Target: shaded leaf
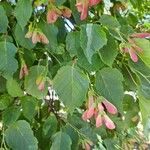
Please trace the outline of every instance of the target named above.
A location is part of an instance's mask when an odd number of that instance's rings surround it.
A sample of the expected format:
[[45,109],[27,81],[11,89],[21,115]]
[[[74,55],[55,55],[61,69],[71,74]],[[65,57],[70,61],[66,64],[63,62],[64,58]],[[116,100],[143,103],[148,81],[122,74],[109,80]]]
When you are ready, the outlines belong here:
[[81,23],[80,17],[80,13],[78,12],[76,6],[75,8],[76,2],[76,0],[69,0],[70,4],[70,7],[72,11],[72,14],[76,23],[78,24]]
[[42,129],[44,134],[47,138],[51,137],[57,130],[57,122],[58,124],[56,117],[54,115],[50,115],[45,121],[43,125],[43,129]]
[[100,50],[100,55],[102,59],[105,64],[111,67],[118,53],[118,49],[117,44],[113,37],[111,35],[107,34],[107,40],[108,38],[107,45],[104,46],[102,50]]
[[139,120],[138,121],[139,117],[138,115],[139,111],[139,105],[137,101],[135,101],[134,97],[130,95],[125,94],[127,95],[124,96],[123,103],[123,110],[125,111],[124,116],[125,118],[123,122],[124,122],[124,128],[128,129],[130,127],[135,127],[137,124]]
[[11,104],[12,100],[13,100],[11,96],[7,94],[4,94],[0,96],[0,110],[4,110],[5,109]]
[[2,93],[6,91],[6,79],[1,76],[0,79],[0,84],[1,82],[0,87],[0,93]]
[[77,132],[71,127],[69,127],[71,126],[67,124],[63,129],[63,131],[69,135],[72,141],[71,150],[78,150],[79,148],[79,144],[78,146],[79,140],[79,136]]

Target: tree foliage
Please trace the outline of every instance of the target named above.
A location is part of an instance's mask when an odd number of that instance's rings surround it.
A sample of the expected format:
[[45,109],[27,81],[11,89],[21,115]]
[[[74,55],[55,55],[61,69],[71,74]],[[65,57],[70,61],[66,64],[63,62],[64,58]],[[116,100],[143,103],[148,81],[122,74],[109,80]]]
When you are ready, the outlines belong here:
[[[0,133],[1,149],[24,150],[71,150],[86,149],[101,150],[133,149],[136,143],[143,149],[147,149],[141,143],[148,139],[150,135],[150,68],[150,21],[149,10],[150,2],[147,0],[1,0],[0,3]],[[144,137],[139,136],[139,124],[144,127],[143,133]]]

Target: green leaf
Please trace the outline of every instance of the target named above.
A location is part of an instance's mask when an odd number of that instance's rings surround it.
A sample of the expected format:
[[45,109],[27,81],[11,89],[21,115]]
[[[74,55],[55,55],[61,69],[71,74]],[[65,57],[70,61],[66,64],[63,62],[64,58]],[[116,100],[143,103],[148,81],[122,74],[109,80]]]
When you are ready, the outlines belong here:
[[56,75],[53,82],[54,88],[59,96],[60,100],[66,105],[67,109],[71,112],[73,112],[75,108],[81,105],[85,99],[86,94],[88,89],[89,83],[89,81],[86,75],[81,72],[80,70],[70,66],[65,66],[61,68],[60,69]]
[[11,79],[8,79],[7,82],[6,86],[7,88],[8,93],[13,97],[22,97],[24,94],[16,80],[15,81],[12,77]]
[[104,15],[101,16],[100,21],[103,25],[110,29],[114,29],[114,30],[121,27],[120,26],[120,25],[116,18],[112,17],[114,16],[104,14]]
[[150,41],[145,39],[134,39],[135,42],[137,46],[141,48],[143,51],[140,53],[138,53],[139,56],[145,64],[149,67],[150,67]]
[[144,125],[145,126],[147,122],[150,117],[150,107],[149,109],[150,103],[150,99],[146,99],[141,93],[139,90],[138,94],[139,100],[139,105],[142,116],[142,121]]
[[135,72],[138,77],[139,77],[140,83],[138,86],[139,89],[142,94],[146,99],[150,99],[150,68],[145,65],[140,59],[137,63],[132,63],[134,62],[130,61],[129,64],[133,72]]
[[142,0],[130,0],[130,1],[134,8],[139,8],[139,10],[142,6],[142,2],[145,2]]
[[6,79],[1,76],[0,79],[0,93],[2,93],[6,91]]
[[23,57],[28,67],[29,65],[29,67],[32,66],[36,59],[36,56],[34,52],[34,49],[30,50],[32,49],[24,49],[23,52]]
[[111,67],[118,53],[118,50],[117,43],[111,35],[107,34],[107,40],[108,38],[107,45],[104,46],[102,50],[100,50],[100,55],[102,59],[103,62],[107,65]]
[[150,99],[150,76],[147,76],[142,74],[138,74],[139,79],[140,77],[140,82],[139,89],[142,93],[145,98]]
[[127,91],[134,91],[135,93],[136,90],[136,86],[137,88],[135,80],[136,79],[136,75],[132,72],[131,71],[129,67],[125,66],[124,67],[123,69],[122,67],[122,72],[124,79],[124,89]]
[[55,54],[61,55],[64,54],[65,50],[65,45],[63,44],[59,44],[56,50],[55,49]]
[[76,24],[80,24],[82,21],[80,19],[80,13],[78,12],[76,6],[75,8],[76,2],[76,0],[69,0],[71,11],[72,9],[72,14],[75,22]]
[[111,34],[115,39],[119,41],[123,41],[123,39],[121,35],[120,36],[120,31],[111,29],[109,29],[110,36]]
[[3,7],[0,5],[0,33],[4,33],[7,32],[8,23],[8,19],[6,15],[6,13]]
[[31,49],[35,46],[30,39],[26,38],[25,37],[26,32],[27,34],[27,30],[26,27],[23,31],[20,25],[18,23],[15,28],[15,34],[16,40],[18,43],[19,44],[23,47],[27,49]]
[[95,87],[96,85],[96,90],[98,93],[99,94],[104,97],[109,101],[115,105],[121,112],[122,110],[122,102],[124,94],[123,89],[122,80],[123,82],[123,77],[121,73],[116,69],[107,68],[103,68],[103,69],[99,71],[96,75],[96,80]]
[[37,83],[36,85],[36,81],[39,76],[43,76],[46,70],[45,71],[46,67],[42,66],[38,65],[40,66],[32,66],[29,71],[29,75],[25,77],[25,86],[26,92],[34,97],[38,98],[39,99],[43,99],[46,95],[48,90],[47,85],[47,83],[45,83],[45,87],[44,91],[40,91],[38,88]]
[[128,23],[129,24],[133,26],[136,26],[138,23],[138,19],[137,15],[132,13],[131,11],[128,15],[127,19]]
[[121,146],[119,142],[119,139],[115,138],[114,139],[110,138],[106,138],[104,141],[104,145],[105,144],[107,150],[114,150],[117,148],[115,147],[120,147]]
[[[134,33],[134,29],[131,27],[133,26],[131,26],[125,22],[122,22],[120,31],[121,35],[125,36],[123,37],[128,37],[132,34]],[[137,24],[137,23],[136,22],[136,24]],[[118,31],[118,33],[119,33],[119,32]]]
[[75,114],[68,114],[67,120],[68,118],[68,124],[69,126],[72,125],[77,128],[80,129],[84,127],[88,127],[89,125],[89,123],[82,120],[81,116],[79,116]]
[[0,63],[1,61],[0,66],[0,74],[2,74],[5,78],[9,78],[12,77],[12,76],[16,71],[18,67],[18,63],[16,59],[14,57],[16,53],[17,50],[14,44],[10,43],[5,41],[6,42],[0,42]]
[[46,45],[46,48],[51,52],[52,50],[54,53],[57,48],[58,46],[57,36],[58,32],[58,28],[53,24],[51,25],[50,23],[50,25],[46,23],[42,22],[40,22],[39,26],[43,33],[45,34],[49,41],[49,44]]
[[3,112],[2,119],[4,124],[8,126],[15,122],[19,117],[21,113],[20,107],[15,107],[13,106],[8,108]]
[[45,121],[43,125],[43,132],[46,137],[49,138],[57,131],[57,122],[58,124],[57,119],[54,115],[50,115]]
[[36,113],[37,100],[33,97],[30,96],[26,96],[21,98],[22,110],[23,114],[29,121],[33,118]]
[[66,48],[68,52],[69,52],[72,57],[76,55],[77,55],[77,51],[80,47],[80,41],[79,40],[80,36],[80,32],[70,32],[67,34],[66,41]]
[[[135,100],[133,96],[125,94],[127,95],[124,96],[123,103],[123,110],[125,111],[124,116],[125,117],[124,122],[123,124],[124,128],[128,129],[130,127],[135,127],[137,125],[138,121],[139,107],[139,103],[136,101]],[[137,118],[137,120],[135,119],[133,118]]]
[[8,17],[12,15],[13,11],[13,5],[12,7],[11,3],[9,3],[6,1],[1,1],[1,5],[2,5],[6,12],[6,14]]
[[57,132],[52,138],[52,140],[53,142],[51,147],[50,150],[71,150],[71,146],[72,142],[70,137],[68,137],[70,136],[65,133],[60,131],[61,132]]
[[97,53],[92,56],[92,63],[90,64],[86,58],[82,50],[80,48],[78,51],[78,61],[77,62],[80,67],[85,69],[86,70],[90,73],[93,71],[97,71],[101,68],[103,68],[105,64],[103,63],[100,57]]
[[87,126],[83,126],[80,130],[80,132],[81,134],[86,136],[90,141],[95,142],[96,142],[97,138],[96,137],[96,133],[94,133],[94,130],[90,127],[89,123]]
[[38,148],[37,142],[38,143],[36,138],[34,137],[33,132],[30,126],[27,122],[23,120],[20,120],[10,126],[5,132],[5,138],[8,145],[11,149],[16,150],[37,150]]
[[66,0],[56,0],[55,2],[57,6],[61,6],[65,1],[66,3]]
[[32,1],[30,0],[19,0],[17,3],[15,10],[15,15],[17,19],[18,24],[20,25],[22,29],[26,26],[31,16],[32,12]]
[[91,63],[93,54],[94,54],[99,50],[105,45],[106,45],[107,41],[105,32],[102,29],[100,25],[94,24],[89,24],[85,25],[82,25],[81,27],[80,40],[80,44],[83,50],[85,55],[89,62],[90,63]]
[[5,109],[9,106],[12,101],[13,100],[11,96],[7,94],[2,94],[4,95],[0,95],[0,110],[4,110]]
[[69,125],[68,124],[64,126],[63,131],[63,132],[67,133],[70,137],[72,141],[71,150],[79,150],[79,143],[78,145],[79,141],[79,136],[77,132],[74,130],[76,129],[74,129]]

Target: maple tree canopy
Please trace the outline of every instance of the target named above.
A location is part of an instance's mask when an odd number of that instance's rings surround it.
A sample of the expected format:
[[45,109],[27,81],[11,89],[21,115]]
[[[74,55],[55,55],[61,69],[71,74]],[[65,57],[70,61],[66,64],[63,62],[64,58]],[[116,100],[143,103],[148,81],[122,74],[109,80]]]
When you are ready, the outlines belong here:
[[112,150],[149,149],[147,144],[150,139],[150,16],[149,12],[150,8],[150,4],[149,0],[0,0],[0,137],[1,145],[0,150],[85,150]]

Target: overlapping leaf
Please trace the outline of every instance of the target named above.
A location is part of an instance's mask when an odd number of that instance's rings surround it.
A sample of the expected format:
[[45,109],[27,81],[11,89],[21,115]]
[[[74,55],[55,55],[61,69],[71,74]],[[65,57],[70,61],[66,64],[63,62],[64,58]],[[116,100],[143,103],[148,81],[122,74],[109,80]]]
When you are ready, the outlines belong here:
[[122,110],[122,102],[124,94],[123,89],[122,80],[123,82],[123,77],[121,73],[116,69],[107,68],[103,68],[103,69],[98,72],[97,71],[96,78],[96,82],[95,84],[96,90],[98,93],[100,95],[104,97],[112,103],[117,107],[118,107],[119,110]]
[[112,36],[108,34],[107,35],[107,40],[108,38],[107,45],[104,46],[102,50],[100,50],[100,55],[102,59],[105,64],[111,67],[118,53],[117,43],[116,42]]
[[129,63],[131,68],[138,76],[140,80],[140,85],[139,83],[138,87],[142,94],[146,99],[150,99],[150,68],[145,65],[140,59],[136,64],[130,61],[130,63]]
[[106,45],[107,42],[106,35],[101,26],[96,24],[85,24],[87,25],[82,25],[81,27],[80,40],[80,44],[88,61],[91,63],[92,56],[97,52],[105,45]]
[[142,50],[142,52],[138,54],[139,56],[146,65],[150,68],[150,41],[149,41],[145,39],[134,39],[137,46],[139,46]]
[[30,69],[29,74],[30,75],[26,76],[25,81],[25,88],[27,93],[39,99],[41,99],[45,97],[47,93],[47,84],[45,84],[45,86],[44,91],[40,91],[38,88],[37,84],[36,83],[37,78],[42,75],[43,75],[43,74],[45,71],[46,67],[42,66],[32,66]]

